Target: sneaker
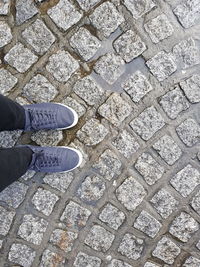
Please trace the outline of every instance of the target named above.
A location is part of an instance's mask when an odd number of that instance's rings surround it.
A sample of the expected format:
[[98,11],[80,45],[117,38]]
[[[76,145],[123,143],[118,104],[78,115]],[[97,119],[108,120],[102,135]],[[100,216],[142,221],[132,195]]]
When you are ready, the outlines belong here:
[[38,104],[24,105],[26,121],[25,120],[25,125],[24,130],[26,131],[39,130],[49,129],[47,130],[54,129],[61,129],[59,130],[71,128],[76,125],[78,121],[78,116],[76,112],[71,108],[65,105],[56,103],[40,103]]
[[80,165],[82,161],[82,154],[77,150],[73,148],[67,147],[44,147],[28,145],[24,145],[29,148],[33,151],[32,160],[29,166],[28,170],[33,170],[37,172],[53,173],[58,172],[67,172],[71,171],[80,166]]

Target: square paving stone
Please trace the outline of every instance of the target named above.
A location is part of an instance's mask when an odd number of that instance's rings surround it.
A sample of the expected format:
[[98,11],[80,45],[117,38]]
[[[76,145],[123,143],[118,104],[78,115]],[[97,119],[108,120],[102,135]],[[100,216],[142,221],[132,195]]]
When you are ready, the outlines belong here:
[[0,206],[0,234],[4,236],[7,235],[11,227],[11,225],[13,221],[15,214],[15,212],[6,210],[6,209]]
[[67,97],[61,101],[61,103],[70,107],[76,111],[78,115],[79,118],[85,114],[86,112],[87,106],[86,104],[81,102],[81,103],[75,99],[71,97]]
[[94,225],[91,229],[84,242],[87,245],[93,249],[97,251],[105,252],[110,248],[115,237],[115,235],[106,230],[101,226],[97,225]]
[[118,93],[113,93],[107,100],[106,102],[99,107],[98,112],[98,113],[109,121],[116,126],[118,126],[130,115],[132,111],[132,107],[125,101],[123,99]]
[[119,246],[118,251],[120,253],[124,256],[125,256],[130,259],[134,260],[138,260],[140,258],[144,248],[144,242],[142,239],[138,238],[132,234],[126,233],[128,234],[125,234]]
[[147,31],[153,43],[158,43],[163,40],[169,37],[173,34],[174,30],[172,25],[168,19],[168,17],[163,13],[149,21],[145,24],[144,25],[145,30]]
[[101,259],[97,258],[99,257],[91,256],[90,255],[83,253],[85,252],[79,252],[77,255],[77,256],[73,265],[73,266],[78,267],[88,266],[89,267],[100,267],[101,263]]
[[122,164],[118,157],[116,156],[114,152],[113,153],[110,149],[106,149],[100,157],[98,161],[99,162],[94,163],[92,167],[95,171],[96,172],[105,178],[105,179],[110,180],[115,177],[121,173],[121,170]]
[[6,22],[1,21],[0,24],[0,48],[4,47],[6,45],[11,42],[12,38],[12,35],[11,30],[9,26]]
[[99,58],[94,67],[95,72],[101,76],[107,83],[111,85],[115,83],[120,76],[124,73],[125,69],[125,63],[122,58],[114,53],[108,53]]
[[161,267],[160,263],[159,265],[151,262],[146,262],[144,266],[145,267]]
[[143,153],[137,160],[134,166],[137,170],[143,177],[147,184],[152,185],[156,183],[162,176],[164,173],[164,167],[163,167],[148,153]]
[[199,22],[200,18],[200,4],[198,0],[190,1],[192,0],[187,0],[185,1],[184,1],[175,7],[173,11],[184,28],[189,28],[193,26]]
[[149,237],[154,238],[157,234],[161,228],[162,226],[162,224],[147,212],[143,210],[140,214],[135,221],[133,226],[137,229],[143,232],[149,236]]
[[17,84],[18,80],[15,76],[13,76],[10,72],[3,68],[1,68],[0,71],[0,93],[4,95],[7,95],[10,90]]
[[140,146],[138,142],[136,141],[135,137],[128,132],[129,131],[124,130],[112,141],[112,145],[126,158],[130,158],[134,152],[135,153],[138,150]]
[[158,258],[162,260],[166,263],[169,264],[173,264],[175,259],[179,255],[181,251],[179,247],[167,237],[165,236],[158,242],[156,247],[152,253],[153,256]]
[[78,70],[79,66],[79,65],[78,61],[73,58],[67,51],[63,51],[61,50],[54,54],[49,57],[49,61],[47,65],[46,66],[47,71],[49,71],[54,77],[54,78],[60,82],[64,82],[68,81],[72,74],[76,72]]
[[44,233],[45,233],[48,225],[48,222],[45,220],[41,218],[34,216],[30,214],[26,214],[25,216],[24,214],[23,220],[20,225],[18,232],[18,236],[27,241],[36,245],[40,245],[42,241]]
[[84,201],[91,203],[90,202],[98,201],[103,195],[106,188],[105,182],[104,182],[103,178],[101,178],[97,176],[87,176],[80,186],[77,192],[78,197]]
[[167,165],[173,165],[182,155],[182,151],[178,145],[175,142],[169,135],[165,135],[161,137],[157,142],[153,144],[153,147],[159,154],[163,159],[164,160],[169,164]]
[[29,170],[22,176],[21,175],[21,179],[23,179],[25,181],[29,180],[30,178],[34,178],[32,177],[37,173],[35,171]]
[[102,99],[102,97],[105,91],[99,86],[91,76],[87,76],[82,79],[78,80],[75,84],[73,88],[73,91],[80,97],[90,105],[94,105],[99,103],[98,102]]
[[200,134],[200,127],[198,123],[194,120],[192,118],[188,118],[177,127],[176,130],[179,137],[183,142],[186,146],[190,147],[194,145],[199,142]]
[[36,251],[26,245],[18,243],[15,243],[11,246],[8,257],[9,261],[14,262],[12,263],[19,264],[20,266],[27,267],[31,267],[36,255]]
[[77,133],[77,135],[78,139],[86,145],[89,146],[93,146],[98,144],[103,141],[106,136],[109,132],[102,124],[101,125],[97,119],[91,119],[87,121],[83,126]]
[[163,96],[161,98],[160,103],[162,107],[167,114],[169,118],[174,119],[183,111],[187,110],[189,107],[190,106],[187,100],[180,89],[177,86],[176,88],[170,91]]
[[66,206],[64,211],[60,219],[61,221],[65,223],[68,228],[72,228],[73,229],[78,230],[82,228],[86,225],[88,219],[91,214],[91,212],[87,209],[76,203],[72,201],[70,201]]
[[163,81],[171,75],[177,70],[177,65],[176,65],[174,56],[165,52],[166,51],[161,51],[152,58],[147,61],[146,63],[152,73],[160,82]]
[[62,192],[62,193],[66,192],[66,191],[71,183],[74,177],[73,173],[71,172],[67,172],[69,173],[54,173],[45,175],[45,177],[43,179],[44,182],[49,185],[53,188],[54,188]]
[[190,39],[184,40],[182,41],[173,47],[173,54],[177,61],[180,68],[185,69],[192,67],[200,63],[200,53],[199,49],[196,44],[194,39],[192,38],[188,38]]
[[48,51],[51,46],[55,41],[56,39],[54,35],[52,33],[47,27],[42,20],[38,19],[37,20],[22,32],[22,36],[34,49],[37,53],[41,55]]
[[2,0],[0,4],[0,15],[7,15],[9,11],[10,7],[10,0]]
[[196,186],[200,184],[200,175],[199,171],[192,166],[193,165],[188,164],[188,165],[178,172],[170,181],[171,185],[184,197],[187,197],[196,187]]
[[75,6],[71,4],[68,0],[60,0],[57,5],[49,9],[47,13],[57,26],[65,31],[67,30],[75,24],[81,19],[82,15],[75,7]]
[[16,130],[14,131],[4,131],[0,132],[0,147],[5,148],[10,148],[14,146],[16,144],[20,137],[22,133],[22,130]]
[[28,186],[24,184],[17,181],[11,184],[1,192],[0,193],[0,201],[2,201],[6,203],[8,205],[16,209],[17,208],[18,208],[21,203],[25,200],[25,198],[28,188]]
[[41,212],[45,215],[48,216],[51,214],[56,203],[59,199],[59,197],[53,193],[52,193],[49,191],[42,188],[38,188],[32,199],[32,203],[37,210]]
[[182,81],[181,80],[180,85],[189,101],[192,103],[196,103],[200,102],[200,75],[194,75],[184,81]]
[[36,103],[49,102],[56,97],[55,96],[59,93],[58,92],[57,89],[42,75],[38,74],[32,78],[24,87],[23,90],[23,94],[25,97],[31,101],[38,102]]
[[83,28],[79,28],[79,30],[74,34],[70,40],[70,44],[81,57],[86,61],[90,60],[95,54],[100,47],[101,46],[101,42],[86,29],[82,27]]
[[145,44],[141,39],[134,31],[130,30],[129,30],[123,34],[117,39],[114,41],[113,45],[117,53],[118,54],[126,61],[124,62],[129,62],[143,53],[147,48]]
[[99,219],[113,229],[116,230],[121,226],[125,219],[125,214],[117,208],[111,204],[109,203],[107,203],[104,207],[99,216]]
[[197,221],[188,214],[184,212],[180,212],[182,213],[173,220],[169,229],[169,232],[174,236],[183,242],[188,242],[194,233],[199,230],[199,225]]
[[182,266],[183,267],[199,267],[200,265],[200,259],[198,259],[192,256],[190,256],[190,257],[186,259],[186,260]]
[[125,0],[124,3],[124,4],[127,8],[132,14],[135,20],[139,18],[148,12],[157,5],[151,0],[136,0],[138,1],[132,0]]
[[130,125],[135,132],[143,139],[146,141],[150,139],[154,134],[162,128],[165,124],[164,120],[161,115],[156,109],[154,106],[152,106],[147,108],[141,113],[140,113],[138,117],[131,121]]
[[125,262],[121,260],[119,260],[113,259],[109,265],[106,266],[109,267],[132,267],[134,266],[130,265]]
[[43,146],[54,146],[58,145],[58,144],[63,138],[63,134],[62,130],[39,130],[41,131],[34,132],[31,136],[31,140],[37,143],[38,145]]
[[57,246],[62,250],[67,253],[71,251],[73,247],[74,241],[77,239],[78,235],[79,234],[69,231],[64,231],[60,229],[55,229],[52,233],[49,241],[53,244]]
[[200,192],[197,192],[193,198],[192,199],[190,203],[190,204],[195,211],[200,215]]
[[91,22],[94,27],[102,33],[105,37],[109,37],[111,33],[115,31],[122,22],[124,22],[124,17],[118,12],[116,8],[112,3],[108,2],[104,2],[104,3],[97,7],[93,13],[89,17]]
[[137,103],[148,93],[153,90],[153,88],[151,84],[150,84],[148,80],[140,71],[136,71],[136,72],[129,76],[128,77],[122,84],[123,89],[124,89],[134,102]]
[[135,210],[138,205],[140,205],[143,200],[147,194],[146,191],[142,185],[136,181],[134,177],[130,176],[132,177],[127,178],[118,188],[116,191],[116,194],[117,198],[127,209],[131,211]]
[[29,0],[17,0],[15,5],[16,11],[16,24],[19,25],[20,25],[26,21],[31,18],[38,13],[38,9],[35,7],[34,2],[35,1]]
[[23,44],[19,43],[18,43],[13,47],[12,47],[10,51],[5,55],[4,60],[10,65],[15,68],[18,72],[23,73],[27,71],[38,59],[39,58],[30,51],[32,50],[27,49]]
[[50,249],[45,249],[45,250],[42,255],[41,263],[40,263],[39,267],[48,267],[53,266],[51,267],[55,266],[64,267],[67,265],[65,265],[65,261],[64,257],[59,254],[56,253],[49,250]]
[[159,214],[165,219],[176,210],[177,210],[179,203],[167,190],[163,189],[161,189],[156,193],[150,201],[150,202]]

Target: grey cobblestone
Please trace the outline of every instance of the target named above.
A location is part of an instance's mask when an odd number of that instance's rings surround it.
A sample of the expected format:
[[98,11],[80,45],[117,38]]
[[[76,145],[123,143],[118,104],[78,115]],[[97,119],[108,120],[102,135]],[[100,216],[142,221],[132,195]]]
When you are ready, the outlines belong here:
[[67,172],[69,173],[54,173],[45,175],[45,178],[44,176],[43,181],[47,184],[48,184],[53,188],[55,188],[63,193],[65,192],[71,183],[74,177],[73,173],[71,172]]
[[2,21],[0,23],[0,33],[1,37],[0,42],[0,47],[4,47],[6,45],[11,42],[13,36],[12,35],[11,30],[8,24]]
[[157,5],[151,0],[141,0],[136,2],[134,1],[129,0],[125,0],[124,4],[132,14],[135,19],[138,19],[148,12]]
[[190,256],[190,257],[186,259],[185,264],[184,262],[183,267],[198,267],[200,264],[200,260],[192,256]]
[[1,94],[6,95],[7,95],[10,90],[17,84],[18,79],[8,71],[2,68],[1,70],[0,68],[0,90]]
[[0,132],[0,147],[5,148],[13,147],[16,144],[22,133],[22,131],[20,130],[16,130],[11,132],[9,131],[4,131]]
[[92,267],[100,267],[101,263],[101,260],[97,257],[92,256],[85,254],[87,253],[79,252],[77,255],[76,259],[74,263],[74,266],[77,267],[89,266]]
[[86,112],[86,105],[83,105],[83,103],[79,103],[78,101],[71,97],[66,97],[66,98],[62,100],[62,104],[66,105],[70,107],[76,111],[79,117],[79,118],[85,114]]
[[145,263],[144,267],[159,267],[162,266],[151,262],[146,262],[148,263]]
[[15,216],[15,212],[6,210],[6,209],[0,206],[0,234],[4,236],[8,234],[9,231],[13,220]]
[[198,193],[200,192],[196,193],[194,197],[192,198],[191,203],[190,203],[193,209],[199,214],[200,214],[200,193]]
[[31,135],[31,139],[39,145],[42,146],[55,146],[63,139],[63,135],[62,130],[49,130],[47,131],[41,130],[36,132]]
[[109,265],[106,266],[109,267],[132,267],[132,266],[124,262],[124,261],[113,259]]
[[43,254],[42,257],[41,262],[39,266],[40,267],[46,267],[56,265],[60,267],[64,267],[65,261],[64,257],[59,254],[56,253],[51,251],[48,249],[46,249]]
[[194,75],[189,78],[181,82],[180,85],[184,92],[187,97],[191,103],[196,103],[200,102],[200,76],[198,75]]
[[26,21],[31,18],[38,13],[38,11],[34,4],[35,3],[31,0],[17,0],[16,3],[16,23],[19,25],[25,22]]
[[3,15],[7,15],[9,11],[10,5],[10,0],[2,0],[2,1],[0,5],[0,14]]

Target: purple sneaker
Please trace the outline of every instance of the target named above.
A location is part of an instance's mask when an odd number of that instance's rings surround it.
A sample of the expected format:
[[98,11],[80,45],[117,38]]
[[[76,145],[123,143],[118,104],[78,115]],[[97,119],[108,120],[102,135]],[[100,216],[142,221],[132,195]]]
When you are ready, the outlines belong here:
[[51,173],[60,172],[67,172],[71,171],[80,166],[80,165],[82,161],[82,154],[77,150],[73,148],[67,147],[44,147],[28,145],[24,145],[29,148],[33,151],[32,160],[29,166],[29,170],[33,170],[37,172]]
[[65,105],[56,103],[40,103],[38,104],[24,105],[26,121],[25,120],[25,125],[24,130],[27,131],[38,130],[63,129],[67,129],[72,127],[76,125],[78,121],[78,116],[76,112],[71,108]]

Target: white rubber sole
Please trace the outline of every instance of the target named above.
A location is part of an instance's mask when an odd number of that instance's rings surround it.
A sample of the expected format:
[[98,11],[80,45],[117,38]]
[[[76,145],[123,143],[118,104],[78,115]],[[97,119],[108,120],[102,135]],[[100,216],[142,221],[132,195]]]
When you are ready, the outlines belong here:
[[62,130],[71,128],[75,126],[78,122],[78,116],[77,112],[68,106],[60,103],[56,103],[55,101],[55,105],[56,104],[66,107],[70,110],[72,111],[70,112],[72,112],[74,116],[74,120],[73,124],[67,127],[62,128],[58,128],[56,129]]
[[79,161],[77,165],[77,166],[72,169],[62,172],[59,173],[64,173],[69,172],[79,167],[81,164],[83,160],[83,157],[80,151],[74,148],[65,146],[59,146],[61,147],[69,149],[75,151],[79,156]]

